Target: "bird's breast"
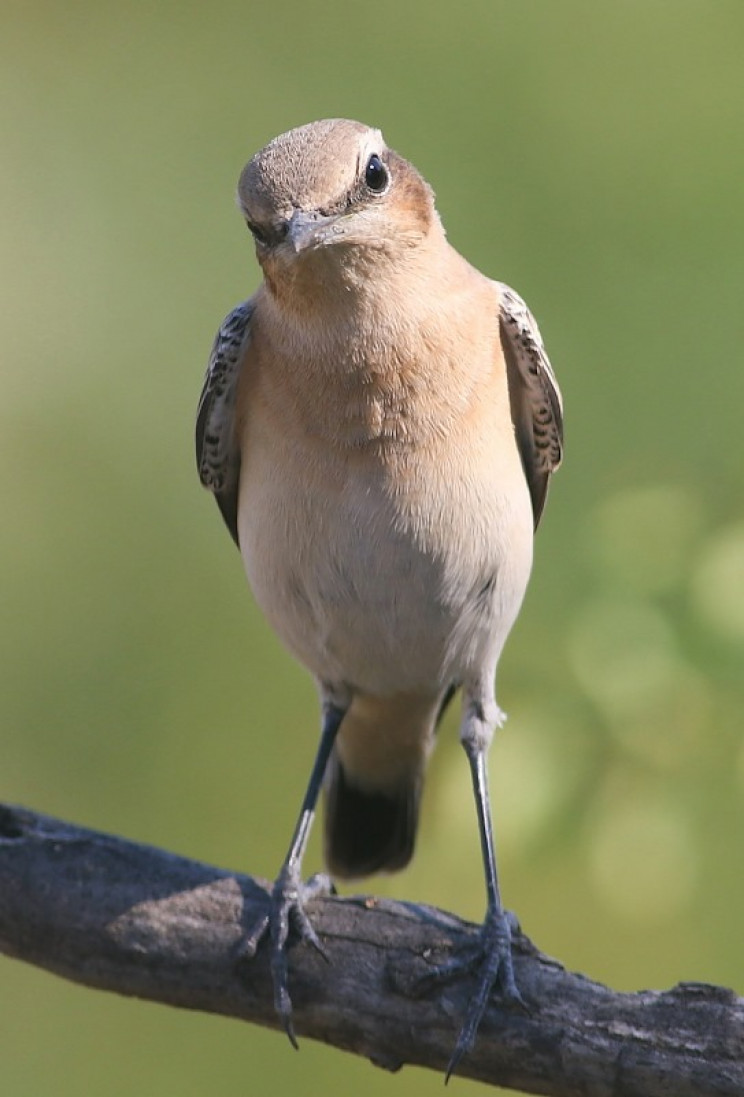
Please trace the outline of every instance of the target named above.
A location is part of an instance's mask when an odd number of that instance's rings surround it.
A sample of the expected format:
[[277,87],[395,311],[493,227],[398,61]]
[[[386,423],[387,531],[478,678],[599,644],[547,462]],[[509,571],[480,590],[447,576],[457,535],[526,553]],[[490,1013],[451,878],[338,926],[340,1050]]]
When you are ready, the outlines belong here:
[[358,314],[326,310],[313,329],[283,324],[271,310],[259,317],[241,394],[240,439],[239,537],[246,570],[259,605],[286,645],[319,677],[380,694],[444,687],[466,676],[471,666],[495,661],[519,607],[531,565],[533,524],[530,499],[514,436],[505,368],[498,336],[497,301],[487,280],[463,270],[463,281],[448,294],[389,295]]
[[445,686],[494,651],[493,664],[521,603],[531,564],[532,516],[528,492],[510,428],[500,444],[481,433],[477,446],[455,435],[445,445],[419,446],[378,435],[372,443],[343,449],[324,445],[314,438],[288,435],[269,437],[256,422],[247,426],[243,442],[239,511],[240,542],[247,575],[261,609],[287,646],[318,678],[345,683],[378,694]]

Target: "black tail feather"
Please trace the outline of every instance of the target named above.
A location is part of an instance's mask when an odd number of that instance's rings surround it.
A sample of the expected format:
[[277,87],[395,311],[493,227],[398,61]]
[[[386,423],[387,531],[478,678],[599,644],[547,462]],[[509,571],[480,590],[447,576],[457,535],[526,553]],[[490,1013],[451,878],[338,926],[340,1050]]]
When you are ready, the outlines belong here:
[[344,878],[359,878],[382,871],[395,872],[407,865],[413,854],[418,818],[421,778],[418,774],[390,791],[366,791],[349,781],[340,762],[334,752],[329,764],[326,788],[325,830],[325,857],[330,874]]

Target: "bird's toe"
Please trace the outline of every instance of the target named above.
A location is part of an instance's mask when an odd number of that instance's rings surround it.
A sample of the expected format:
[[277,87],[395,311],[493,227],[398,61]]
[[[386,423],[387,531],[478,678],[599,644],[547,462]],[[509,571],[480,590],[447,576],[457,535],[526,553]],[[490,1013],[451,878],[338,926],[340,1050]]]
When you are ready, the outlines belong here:
[[503,1005],[526,1011],[527,1006],[518,988],[514,973],[512,954],[512,933],[519,929],[514,916],[501,910],[489,911],[476,940],[468,942],[451,960],[432,969],[421,977],[417,989],[419,993],[425,993],[434,987],[467,976],[477,976],[476,990],[470,999],[465,1020],[461,1028],[447,1071],[448,1080],[461,1060],[473,1048],[482,1018],[492,996],[495,992]]
[[288,964],[288,950],[293,940],[305,941],[314,947],[327,962],[328,957],[304,905],[314,898],[334,894],[335,890],[329,877],[318,873],[304,884],[294,866],[284,865],[273,887],[266,912],[246,936],[241,951],[246,956],[253,957],[266,936],[270,937],[270,962],[274,994],[275,1009],[292,1044],[297,1047],[292,1017],[292,1003],[289,991]]

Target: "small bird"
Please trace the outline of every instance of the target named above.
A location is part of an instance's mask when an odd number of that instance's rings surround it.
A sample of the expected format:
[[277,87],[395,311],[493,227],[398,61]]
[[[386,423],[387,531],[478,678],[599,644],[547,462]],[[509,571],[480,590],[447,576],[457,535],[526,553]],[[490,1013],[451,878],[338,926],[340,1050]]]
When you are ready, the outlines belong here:
[[534,318],[518,294],[474,269],[447,241],[429,185],[410,163],[387,146],[379,130],[354,121],[334,119],[307,124],[277,137],[249,160],[240,177],[237,198],[265,278],[255,294],[228,314],[214,342],[198,409],[196,439],[198,476],[213,494],[240,553],[257,603],[286,647],[315,676],[322,714],[320,744],[286,858],[273,888],[270,911],[249,938],[251,952],[269,932],[276,1008],[295,1047],[287,963],[289,932],[323,950],[305,908],[321,878],[302,883],[302,861],[321,789],[325,794],[324,857],[331,875],[350,879],[404,868],[413,854],[422,785],[439,718],[454,692],[462,691],[460,738],[470,765],[486,880],[487,908],[476,956],[463,954],[442,969],[443,978],[476,970],[478,982],[449,1066],[448,1076],[472,1046],[492,989],[520,1003],[512,965],[510,918],[501,906],[485,762],[494,731],[505,719],[494,698],[497,661],[522,603],[532,564],[533,536],[543,510],[549,481],[562,457],[562,400]]

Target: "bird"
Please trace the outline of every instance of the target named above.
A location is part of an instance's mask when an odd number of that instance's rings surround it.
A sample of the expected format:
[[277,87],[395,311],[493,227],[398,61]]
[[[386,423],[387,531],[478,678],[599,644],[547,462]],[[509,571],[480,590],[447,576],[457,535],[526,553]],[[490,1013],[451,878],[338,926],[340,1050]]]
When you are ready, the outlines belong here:
[[522,603],[532,564],[534,536],[563,447],[563,400],[536,322],[519,294],[475,269],[447,240],[431,187],[413,165],[387,145],[380,130],[349,119],[328,119],[299,126],[273,139],[250,159],[240,175],[236,202],[253,239],[263,281],[252,296],[228,313],[214,340],[197,412],[196,457],[200,481],[212,493],[238,549],[257,604],[289,652],[310,671],[317,685],[321,715],[319,744],[295,828],[264,917],[248,938],[250,953],[268,936],[276,1011],[295,1047],[287,948],[298,938],[324,952],[308,912],[309,899],[330,882],[323,874],[302,882],[302,861],[320,796],[324,796],[324,861],[332,879],[353,879],[404,868],[413,855],[423,780],[441,715],[455,693],[461,693],[460,739],[470,767],[486,886],[486,914],[474,949],[441,966],[444,979],[474,972],[477,981],[448,1067],[447,1078],[473,1045],[491,994],[523,1005],[512,965],[513,920],[501,903],[488,784],[487,756],[494,732],[505,720],[494,693],[497,662]]

